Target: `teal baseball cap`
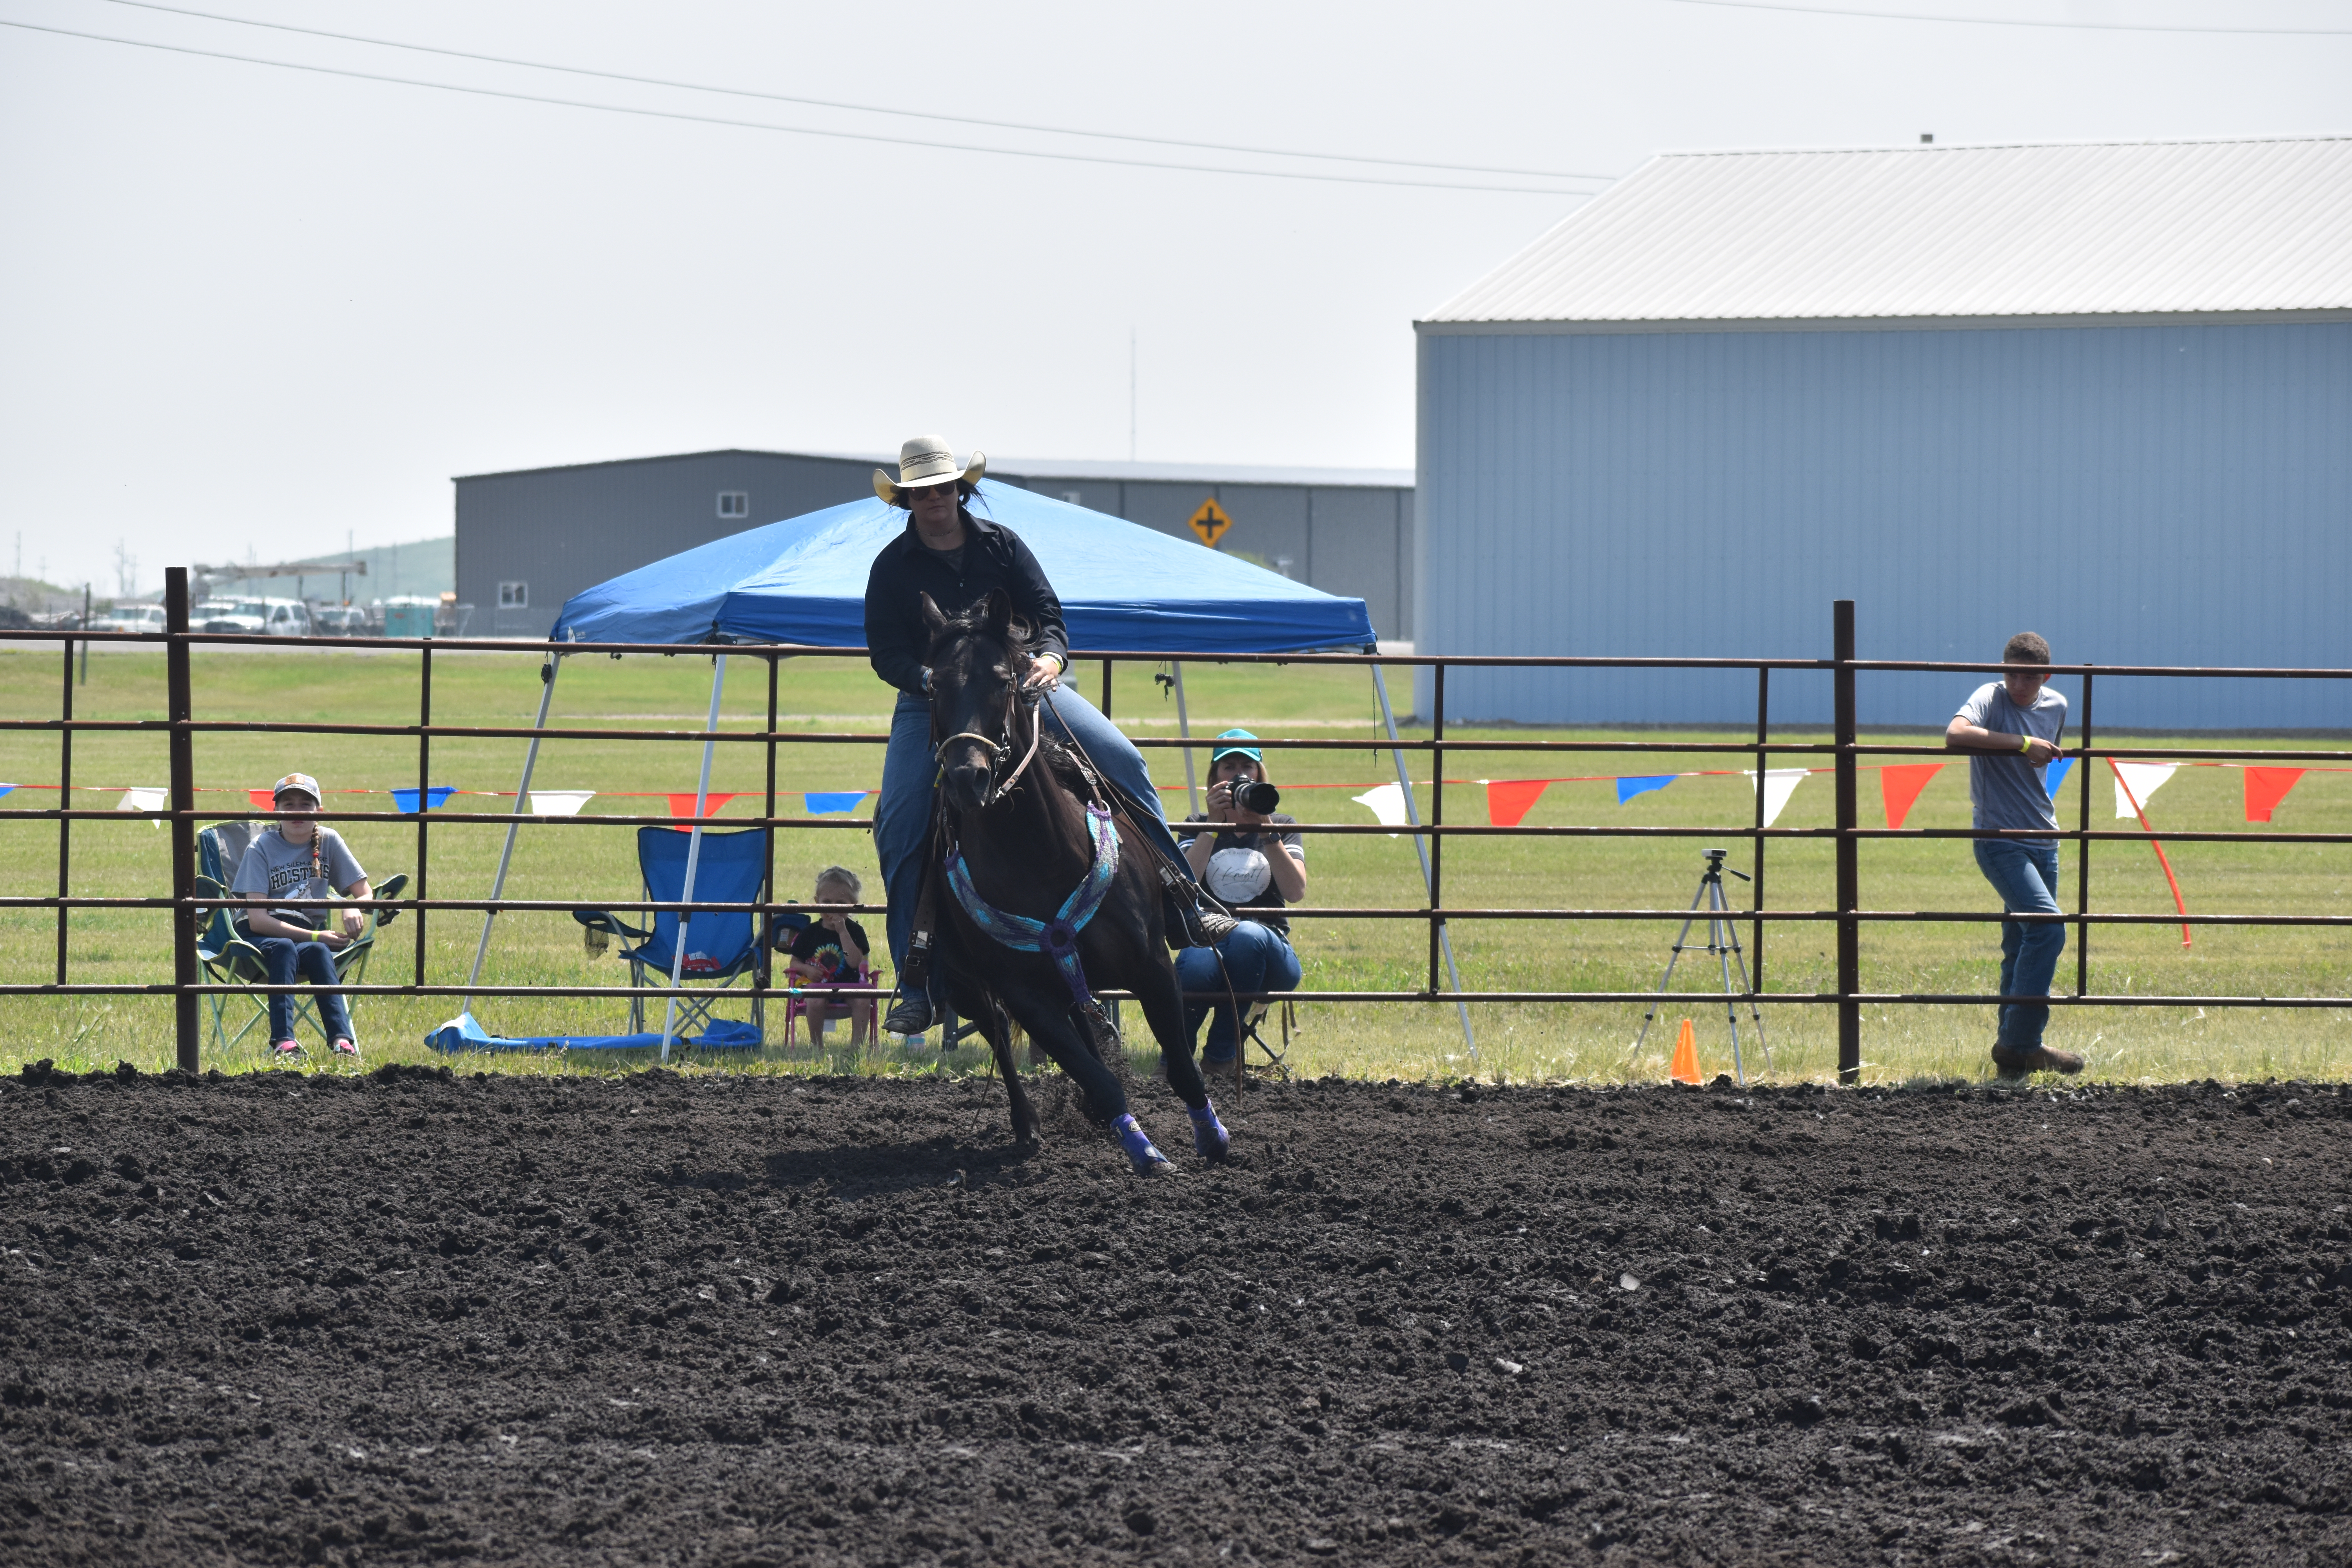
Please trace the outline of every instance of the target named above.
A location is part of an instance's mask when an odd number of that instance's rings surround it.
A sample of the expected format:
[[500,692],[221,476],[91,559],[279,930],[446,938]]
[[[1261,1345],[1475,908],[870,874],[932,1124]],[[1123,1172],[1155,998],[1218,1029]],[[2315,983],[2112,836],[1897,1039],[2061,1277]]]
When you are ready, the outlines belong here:
[[1237,743],[1255,742],[1257,738],[1248,731],[1237,728],[1226,731],[1214,737],[1216,744],[1213,746],[1210,761],[1212,766],[1229,754],[1240,754],[1263,763],[1262,752],[1255,745]]

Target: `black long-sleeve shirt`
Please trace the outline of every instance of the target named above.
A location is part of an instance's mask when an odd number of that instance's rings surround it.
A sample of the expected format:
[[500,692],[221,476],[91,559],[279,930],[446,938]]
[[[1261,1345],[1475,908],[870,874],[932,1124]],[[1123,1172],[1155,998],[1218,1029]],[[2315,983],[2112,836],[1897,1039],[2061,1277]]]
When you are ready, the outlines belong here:
[[882,548],[871,566],[865,604],[865,626],[871,666],[884,680],[904,691],[922,695],[921,669],[931,640],[920,615],[919,595],[928,592],[941,612],[952,616],[982,599],[992,589],[1003,588],[1014,611],[1034,627],[1036,653],[1053,652],[1066,668],[1069,661],[1067,636],[1058,598],[1031,551],[1012,531],[973,516],[968,509],[961,513],[966,536],[960,563],[922,544],[911,515],[903,532]]

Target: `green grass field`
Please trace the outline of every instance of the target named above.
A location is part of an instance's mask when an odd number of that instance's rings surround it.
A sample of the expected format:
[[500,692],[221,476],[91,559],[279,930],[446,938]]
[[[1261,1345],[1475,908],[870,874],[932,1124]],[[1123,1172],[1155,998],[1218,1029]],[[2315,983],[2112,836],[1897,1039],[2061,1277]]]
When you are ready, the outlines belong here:
[[[1475,1061],[1451,1005],[1303,1005],[1292,1062],[1298,1070],[1373,1078],[1655,1080],[1680,1016],[1696,1019],[1705,1070],[1727,1070],[1731,1054],[1714,975],[1693,956],[1642,1058],[1629,1058],[1642,1008],[1612,1004],[1475,1005]],[[2352,1070],[2352,1011],[2149,1008],[2058,1010],[2051,1040],[2088,1054],[2091,1076],[2116,1080],[2337,1079]],[[2238,770],[2188,768],[2151,805],[2158,831],[2232,831],[2243,840],[2170,847],[2190,909],[2209,912],[2352,913],[2352,848],[2263,843],[2265,828],[2242,822]],[[2200,928],[2186,952],[2176,926],[2093,929],[2091,989],[2155,994],[2352,995],[2352,943],[2330,928]],[[1453,907],[1683,908],[1696,888],[1702,841],[1454,839],[1445,853],[1446,902]],[[417,661],[395,655],[200,653],[194,668],[197,718],[414,723]],[[1655,984],[1678,922],[1460,922],[1453,940],[1468,989],[1637,990]],[[1377,710],[1363,669],[1187,666],[1193,733],[1240,724],[1319,739],[1377,738]],[[0,1069],[45,1056],[72,1068],[168,1065],[172,1052],[168,998],[0,997]],[[223,734],[197,738],[198,784],[238,790],[304,770],[332,790],[415,785],[413,741]],[[694,656],[572,660],[559,681],[552,721],[697,729],[707,709],[710,664]],[[619,793],[692,790],[699,743],[554,741],[542,748],[538,785],[601,791],[585,814],[658,814],[665,804]],[[1996,925],[1864,926],[1864,987],[1885,992],[1992,992],[1998,967]],[[1992,1011],[1972,1005],[1874,1010],[1864,1026],[1866,1079],[1985,1076]],[[534,823],[521,831],[509,897],[587,901],[637,895],[629,832]],[[1407,921],[1299,920],[1295,932],[1310,989],[1404,989],[1427,977],[1426,927]],[[1608,782],[1553,784],[1528,824],[1745,826],[1752,787],[1738,775],[1685,779],[1621,805]],[[1963,841],[1865,842],[1864,908],[1987,910],[1993,901]],[[1409,837],[1309,837],[1310,905],[1418,907],[1424,898]],[[625,966],[588,957],[569,915],[519,913],[499,919],[486,984],[618,985]],[[73,827],[73,893],[148,897],[169,891],[168,831],[131,817]],[[528,725],[539,694],[532,658],[449,650],[435,659],[436,721]],[[1479,753],[1476,740],[1542,737],[1544,731],[1451,730],[1448,779],[1663,773],[1743,765],[1729,756]],[[167,919],[160,910],[79,911],[69,929],[73,980],[168,982]],[[890,695],[860,663],[806,660],[782,666],[783,729],[878,731]],[[1395,776],[1388,755],[1365,750],[1274,752],[1269,770],[1305,822],[1370,823],[1350,796]],[[81,718],[163,718],[161,655],[101,652],[74,700]],[[454,1009],[452,998],[368,998],[357,1009],[369,1064],[428,1058],[421,1037]],[[1765,1009],[1773,1079],[1833,1076],[1834,1010],[1790,1005]],[[880,747],[815,742],[781,749],[779,792],[872,789],[879,782]],[[73,776],[85,784],[163,786],[169,776],[161,736],[97,734],[76,741]],[[440,824],[429,835],[436,896],[487,896],[503,828]],[[2135,844],[2094,849],[2093,909],[2163,913],[2172,903],[2153,856]],[[478,1010],[491,1028],[532,1033],[618,1031],[625,1004],[589,1000],[488,1000]],[[1766,929],[1766,988],[1809,992],[1833,986],[1832,927],[1786,924]],[[780,890],[803,898],[816,869],[836,860],[879,882],[864,831],[793,830],[778,842]],[[0,892],[21,897],[57,890],[57,824],[0,821]],[[1819,909],[1833,904],[1831,847],[1782,841],[1768,850],[1769,906]],[[515,788],[522,742],[436,742],[433,782],[488,792]],[[61,689],[58,654],[0,650],[0,717],[54,718]],[[2352,773],[2310,772],[2279,810],[2271,831],[2352,831]],[[16,984],[53,978],[57,925],[51,911],[0,910],[0,974]],[[1142,667],[1119,672],[1114,715],[1146,735],[1174,735],[1175,710]],[[416,869],[414,827],[349,824],[346,837],[375,878]],[[480,917],[441,911],[429,924],[428,978],[463,982]],[[712,788],[744,793],[719,818],[756,815],[765,768],[761,747],[721,746]],[[938,1058],[771,1048],[767,1070],[903,1070]],[[1957,759],[1927,787],[1906,826],[1967,826],[1966,763]],[[0,752],[0,781],[55,784],[58,738],[12,732]],[[728,727],[753,727],[766,710],[765,665],[738,658],[725,699]],[[1825,775],[1800,786],[1780,826],[1829,826],[1832,790]],[[411,973],[415,924],[404,918],[382,940],[374,979]],[[1486,821],[1483,789],[1457,783],[1446,790],[1449,820]],[[500,1058],[475,1065],[520,1071],[594,1070],[575,1059]],[[1578,731],[1576,740],[1720,741],[1735,735]],[[2091,780],[2094,826],[2116,827],[2105,769]],[[2061,821],[2073,823],[2086,769],[2075,767],[2062,793]],[[1157,780],[1181,784],[1178,753],[1151,752]],[[18,788],[5,806],[48,808],[56,792]],[[235,1071],[257,1062],[252,1040],[213,1064]],[[392,809],[386,796],[334,797],[338,809]],[[504,810],[509,803],[461,795],[446,809]],[[1076,675],[1098,700],[1101,666],[1081,663]],[[1862,783],[1865,821],[1879,810],[1877,782]],[[2160,736],[2102,737],[2107,743],[2166,745]],[[111,806],[112,795],[77,793],[78,806]],[[2060,988],[2075,974],[2071,932]],[[1751,1074],[1765,1067],[1743,1026]],[[241,810],[233,794],[198,801]]]

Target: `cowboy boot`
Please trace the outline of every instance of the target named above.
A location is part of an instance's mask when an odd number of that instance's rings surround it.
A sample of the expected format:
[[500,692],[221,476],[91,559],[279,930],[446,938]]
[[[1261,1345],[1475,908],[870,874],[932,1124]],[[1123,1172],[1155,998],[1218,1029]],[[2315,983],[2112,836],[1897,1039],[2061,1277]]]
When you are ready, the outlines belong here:
[[935,926],[937,868],[928,864],[917,902],[915,926],[907,958],[901,969],[898,997],[883,1022],[883,1032],[907,1037],[921,1036],[932,1026],[934,1015],[929,991],[930,942]]
[[1197,882],[1178,877],[1171,869],[1162,867],[1163,905],[1167,917],[1167,939],[1171,949],[1189,947],[1213,948],[1234,933],[1237,925],[1235,919]]

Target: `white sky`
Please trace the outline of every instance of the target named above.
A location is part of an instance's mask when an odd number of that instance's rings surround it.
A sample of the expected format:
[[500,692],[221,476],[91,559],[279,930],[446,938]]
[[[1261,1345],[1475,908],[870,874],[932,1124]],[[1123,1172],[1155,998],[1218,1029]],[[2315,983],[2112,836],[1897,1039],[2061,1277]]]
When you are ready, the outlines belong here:
[[[1575,199],[1150,170],[738,129],[352,79],[0,26],[0,572],[25,570],[111,589],[118,541],[152,586],[167,563],[300,554],[448,532],[454,474],[722,447],[877,452],[919,430],[1011,457],[1127,458],[1130,331],[1138,348],[1137,454],[1150,460],[1410,467],[1414,455],[1412,320],[1574,208]],[[323,39],[92,0],[0,0],[0,20],[429,81],[826,130],[1165,161],[1596,190],[1659,149],[2206,136],[2352,131],[2352,5],[2340,0],[1821,0],[1826,5],[2069,22],[2346,29],[2335,37],[2143,33],[1834,17],[1650,0],[1605,5],[803,5],[186,0],[193,8],[421,45],[766,92],[1141,136],[1596,174],[1583,183],[1381,170],[1032,134],[629,84]]]

